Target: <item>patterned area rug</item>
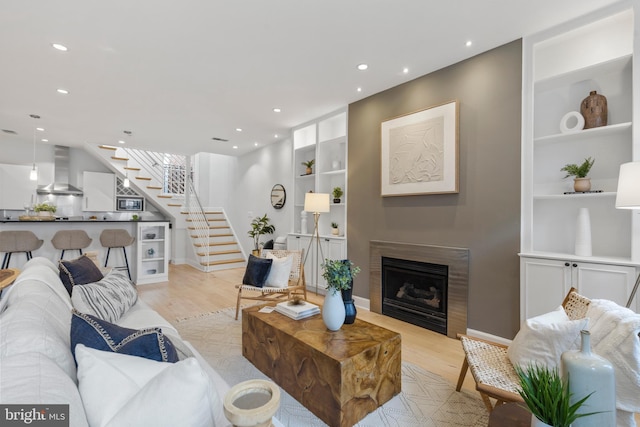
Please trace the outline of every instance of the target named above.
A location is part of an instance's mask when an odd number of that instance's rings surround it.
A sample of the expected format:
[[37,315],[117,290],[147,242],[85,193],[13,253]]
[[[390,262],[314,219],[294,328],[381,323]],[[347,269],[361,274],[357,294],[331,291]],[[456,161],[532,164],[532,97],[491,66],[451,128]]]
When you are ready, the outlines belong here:
[[[378,409],[371,413],[356,425],[360,427],[377,427],[381,426],[398,427],[485,427],[488,423],[488,415],[484,406],[480,399],[465,391],[458,393],[453,385],[438,375],[426,371],[408,362],[402,362],[402,392]],[[174,323],[182,337],[193,345],[222,377],[231,385],[250,379],[267,377],[242,356],[241,337],[241,320],[234,321],[235,307],[214,313],[178,320]],[[294,427],[307,426],[323,426],[327,425],[305,408],[283,390],[281,396],[281,405],[276,417],[286,426]]]

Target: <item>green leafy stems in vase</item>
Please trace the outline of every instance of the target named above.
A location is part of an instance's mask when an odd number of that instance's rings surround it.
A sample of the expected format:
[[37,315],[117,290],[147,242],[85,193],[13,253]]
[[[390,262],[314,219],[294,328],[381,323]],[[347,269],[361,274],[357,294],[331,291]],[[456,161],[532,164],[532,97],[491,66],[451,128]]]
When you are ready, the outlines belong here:
[[322,265],[323,271],[322,276],[326,281],[327,285],[326,289],[329,290],[333,289],[339,291],[349,289],[355,276],[360,272],[360,267],[356,266],[349,260],[333,260],[327,259]]
[[560,376],[558,369],[535,365],[530,365],[526,367],[514,366],[519,379],[521,388],[518,392],[525,402],[528,408],[537,419],[553,427],[569,427],[576,419],[595,414],[593,413],[576,413],[593,392],[571,405],[572,395],[569,390],[569,379],[565,382]]

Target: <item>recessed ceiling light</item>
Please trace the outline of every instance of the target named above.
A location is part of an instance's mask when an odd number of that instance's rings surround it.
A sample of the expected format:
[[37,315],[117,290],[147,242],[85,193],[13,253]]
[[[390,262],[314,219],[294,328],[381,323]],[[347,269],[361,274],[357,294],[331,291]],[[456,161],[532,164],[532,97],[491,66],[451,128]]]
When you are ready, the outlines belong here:
[[125,141],[123,140],[118,140],[118,143],[123,144],[125,144]]
[[274,137],[277,138],[278,138],[278,134],[275,134]]
[[470,47],[472,45],[472,41],[470,40],[465,43],[466,47]]
[[277,113],[280,113],[281,111],[281,109],[279,108],[273,108],[273,111]]
[[243,129],[239,128],[234,129],[238,132],[242,132],[242,130]]
[[239,146],[235,145],[231,148],[236,149],[238,149],[238,147]]
[[409,70],[406,66],[403,70],[403,73],[406,74],[410,71]]
[[57,89],[57,92],[61,94],[67,94],[69,93],[68,90],[60,88],[61,89]]
[[362,88],[360,87],[358,87],[357,90],[357,92],[362,92]]
[[368,65],[363,63],[357,66],[358,70],[359,70],[363,71],[368,69]]
[[66,51],[68,50],[67,47],[61,44],[55,43],[53,43],[52,46],[53,47],[58,50],[62,51]]
[[47,142],[50,140],[46,139],[41,139],[41,142]]
[[38,131],[44,131],[44,128],[39,127],[35,129]]
[[255,146],[257,147],[259,145],[258,142],[255,142],[254,145]]

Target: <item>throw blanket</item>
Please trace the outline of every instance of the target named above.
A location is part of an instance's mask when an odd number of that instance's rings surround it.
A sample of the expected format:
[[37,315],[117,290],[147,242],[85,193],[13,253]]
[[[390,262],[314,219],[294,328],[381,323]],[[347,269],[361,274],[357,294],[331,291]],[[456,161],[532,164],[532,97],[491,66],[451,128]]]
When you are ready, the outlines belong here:
[[618,426],[624,425],[635,426],[632,412],[640,412],[640,336],[640,314],[636,314],[631,310],[620,306],[609,300],[593,299],[590,304],[586,316],[590,319],[589,324],[591,339],[592,351],[612,363],[615,371],[616,389],[616,404],[618,411]]

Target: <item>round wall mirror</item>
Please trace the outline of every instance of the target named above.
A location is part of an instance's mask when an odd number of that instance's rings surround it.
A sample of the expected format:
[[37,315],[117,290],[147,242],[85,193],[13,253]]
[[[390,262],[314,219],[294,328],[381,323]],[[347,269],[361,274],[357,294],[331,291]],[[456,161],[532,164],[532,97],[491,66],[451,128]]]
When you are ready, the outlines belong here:
[[280,184],[277,184],[273,186],[271,193],[271,202],[272,206],[276,209],[281,209],[285,205],[286,197],[286,192],[284,186]]

